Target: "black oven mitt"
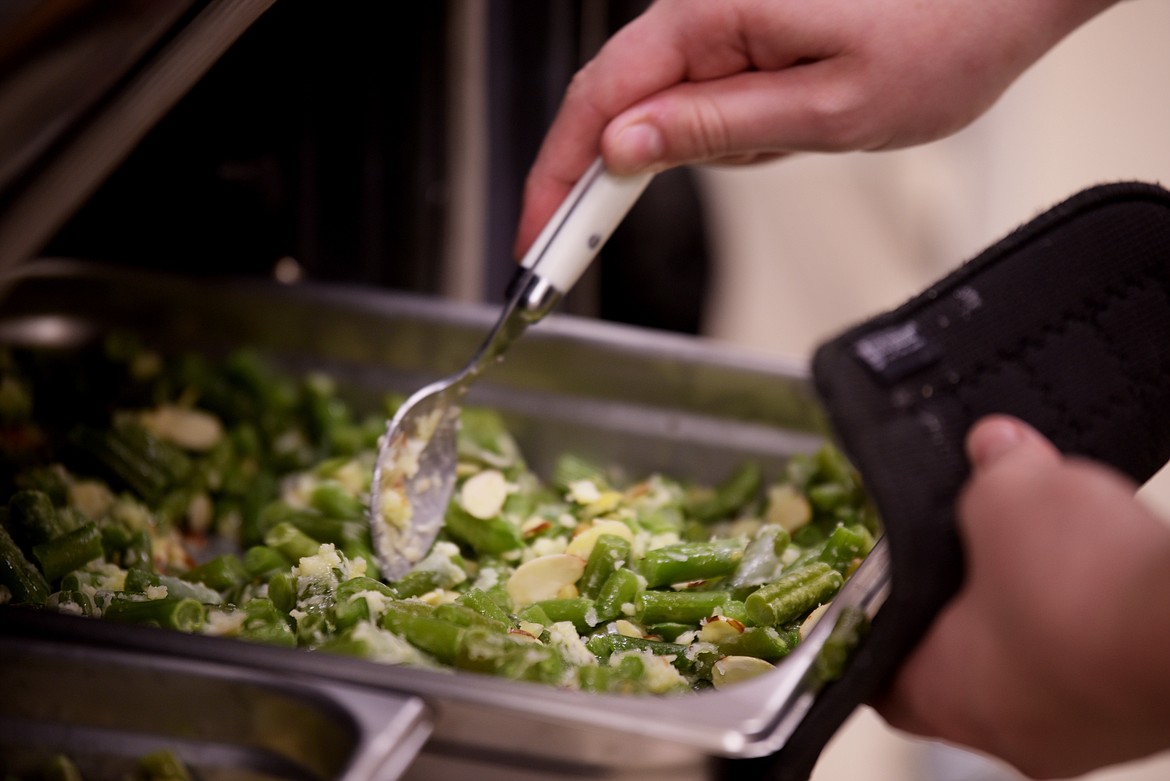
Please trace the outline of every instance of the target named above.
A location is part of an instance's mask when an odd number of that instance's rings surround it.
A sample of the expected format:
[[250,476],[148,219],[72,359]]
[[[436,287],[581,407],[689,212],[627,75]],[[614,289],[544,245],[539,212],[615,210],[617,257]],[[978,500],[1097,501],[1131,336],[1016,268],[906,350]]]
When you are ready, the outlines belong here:
[[845,676],[822,691],[812,709],[782,750],[756,762],[757,778],[807,779],[825,743],[855,708],[880,690],[962,582],[963,557],[955,525],[955,500],[968,472],[963,439],[974,421],[990,413],[1008,413],[1029,422],[1064,451],[1105,462],[1143,483],[1170,458],[1170,193],[1158,186],[1121,182],[1088,189],[1028,223],[899,308],[865,322],[818,348],[813,361],[813,377],[840,446],[858,469],[884,521],[892,562],[892,590]]

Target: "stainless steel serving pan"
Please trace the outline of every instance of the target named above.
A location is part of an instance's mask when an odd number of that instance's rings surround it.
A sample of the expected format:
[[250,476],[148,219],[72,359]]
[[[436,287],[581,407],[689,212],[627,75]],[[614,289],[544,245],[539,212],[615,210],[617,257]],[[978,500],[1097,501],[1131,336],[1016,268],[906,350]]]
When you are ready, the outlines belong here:
[[[721,758],[759,757],[783,747],[818,695],[807,671],[832,623],[832,613],[777,670],[740,687],[670,698],[594,695],[480,676],[382,665],[360,660],[8,608],[0,612],[0,645],[8,675],[20,678],[23,665],[43,666],[29,640],[88,649],[97,674],[115,650],[180,677],[209,665],[244,675],[276,676],[292,685],[314,687],[341,685],[388,697],[386,722],[411,714],[412,726],[381,737],[383,744],[397,734],[399,763],[408,778],[656,778],[715,778],[728,771]],[[468,402],[499,408],[538,473],[566,450],[625,465],[633,474],[656,470],[715,481],[747,456],[775,470],[793,453],[810,451],[824,440],[824,419],[803,367],[701,340],[554,315],[536,327],[473,391]],[[331,373],[356,397],[413,389],[460,366],[496,317],[495,307],[458,305],[415,296],[333,286],[286,286],[246,280],[193,280],[64,261],[41,261],[0,279],[0,344],[80,344],[112,328],[139,328],[164,349],[220,352],[246,345],[291,370],[320,369]],[[890,584],[883,541],[834,603],[834,611],[853,604],[875,614]],[[419,734],[433,732],[412,765]],[[6,697],[0,716],[14,718]],[[57,689],[53,696],[86,696]]]

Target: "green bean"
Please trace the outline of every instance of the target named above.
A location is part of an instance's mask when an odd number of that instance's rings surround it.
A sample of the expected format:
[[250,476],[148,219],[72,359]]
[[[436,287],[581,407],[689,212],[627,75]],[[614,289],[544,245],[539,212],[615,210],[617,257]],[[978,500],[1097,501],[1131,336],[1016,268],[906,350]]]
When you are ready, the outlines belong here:
[[64,470],[57,464],[42,466],[34,466],[23,470],[15,476],[13,482],[16,489],[33,490],[43,492],[48,496],[54,506],[65,506],[69,500],[69,487]]
[[296,644],[296,639],[286,611],[281,611],[270,598],[254,598],[247,601],[243,607],[245,618],[242,625],[240,636],[248,640],[293,648]]
[[55,599],[57,611],[71,613],[79,612],[82,616],[93,617],[97,613],[93,598],[83,590],[63,588],[50,598],[51,603]]
[[297,561],[301,558],[314,556],[319,552],[320,543],[306,534],[291,523],[285,521],[277,524],[267,531],[264,536],[264,543],[268,546],[277,550],[292,561]]
[[291,526],[318,543],[331,543],[339,547],[354,542],[369,542],[368,524],[363,521],[347,520],[326,515],[315,509],[290,508],[278,502],[265,508],[261,515],[261,523],[268,534],[280,526]]
[[509,622],[492,619],[487,617],[468,606],[454,603],[448,603],[435,607],[434,617],[465,627],[477,627],[491,630],[500,633],[506,633],[509,628]]
[[146,755],[140,758],[137,763],[137,781],[191,781],[191,776],[183,762],[170,749],[163,749]]
[[708,495],[692,500],[686,505],[686,510],[689,515],[702,521],[708,522],[730,517],[744,508],[758,495],[762,481],[762,471],[756,462],[746,462],[734,471]]
[[461,639],[460,647],[455,666],[462,669],[486,672],[508,679],[550,684],[562,684],[566,663],[554,648],[520,638],[516,635],[496,633],[490,630],[473,628],[467,630]]
[[163,628],[192,632],[199,630],[203,626],[205,619],[205,606],[197,600],[190,598],[178,598],[169,596],[161,599],[141,600],[117,596],[103,611],[103,618],[132,623],[153,624]]
[[509,625],[513,623],[507,612],[486,592],[481,589],[472,587],[458,597],[457,602],[474,610],[482,616],[500,624]]
[[685,633],[696,629],[695,625],[687,623],[670,622],[651,624],[646,627],[647,635],[660,638],[664,641],[669,642],[673,642],[681,635]]
[[379,604],[384,604],[386,600],[393,600],[395,595],[392,589],[380,581],[367,577],[355,577],[340,583],[334,593],[335,603],[333,607],[333,622],[336,629],[345,629],[359,622],[373,617],[374,611],[368,598],[364,595],[368,592],[380,595]]
[[388,611],[383,618],[384,625],[416,647],[429,654],[441,663],[453,665],[458,658],[463,635],[471,630],[448,621],[431,616],[417,615],[396,611]]
[[250,578],[263,582],[268,581],[273,575],[291,569],[292,561],[279,551],[266,545],[257,545],[249,548],[245,553],[243,560],[244,568]]
[[394,583],[392,587],[396,595],[401,599],[407,599],[413,597],[417,597],[440,588],[442,583],[446,582],[440,573],[430,570],[413,570]]
[[634,606],[641,590],[641,582],[638,576],[632,571],[624,567],[613,571],[599,590],[595,602],[597,615],[600,623],[616,619],[626,614],[626,606]]
[[584,572],[579,582],[579,591],[583,596],[595,598],[607,579],[615,570],[631,562],[631,547],[629,542],[620,536],[602,533],[597,539],[587,561]]
[[643,624],[672,623],[683,623],[696,624],[734,601],[727,592],[721,591],[668,592],[647,590],[642,592],[637,601],[637,615]]
[[103,554],[100,532],[95,524],[89,523],[80,528],[61,536],[34,546],[33,551],[36,558],[46,579],[51,582],[93,560],[100,558]]
[[184,480],[191,471],[191,462],[179,449],[157,439],[137,423],[119,423],[105,431],[83,426],[73,432],[72,442],[102,466],[109,475],[121,481],[137,494],[153,501],[160,500],[170,487]]
[[640,693],[646,691],[645,670],[642,660],[635,657],[626,657],[618,666],[600,665],[583,666],[577,669],[576,681],[579,688],[583,691],[594,693],[624,694],[624,695]]
[[22,490],[12,495],[8,502],[8,524],[14,539],[30,554],[35,546],[64,535],[73,530],[64,522],[65,518],[58,513],[47,493],[36,490]]
[[594,600],[583,597],[541,600],[535,603],[548,617],[554,623],[565,621],[572,622],[579,633],[585,634],[593,630],[597,625],[601,623]]
[[492,556],[521,548],[524,543],[519,528],[507,520],[499,516],[485,520],[474,517],[460,506],[457,501],[452,501],[445,514],[445,527],[448,534],[455,540],[469,547],[480,556]]
[[102,539],[101,543],[107,560],[126,569],[138,568],[153,569],[150,535],[145,529],[134,529],[122,522],[114,521],[105,521],[100,527]]
[[854,652],[869,629],[869,620],[863,609],[850,607],[842,610],[829,635],[818,652],[814,665],[814,671],[819,681],[826,683],[839,679],[843,674]]
[[749,618],[756,624],[762,626],[775,626],[793,621],[827,601],[839,590],[843,582],[843,576],[826,563],[817,561],[782,576],[772,583],[765,585],[747,597],[745,604]]
[[688,646],[669,642],[652,640],[640,637],[635,637],[614,633],[606,633],[591,637],[586,643],[587,647],[600,658],[607,658],[614,653],[631,650],[648,651],[656,655],[682,655]]
[[355,496],[346,489],[337,480],[325,480],[312,489],[308,499],[310,506],[327,517],[339,519],[360,519],[364,517],[365,506],[361,499]]
[[222,554],[181,574],[180,579],[194,583],[200,583],[218,592],[226,592],[241,585],[248,580],[249,575],[243,561],[237,556],[233,554]]
[[0,585],[4,586],[12,595],[12,601],[18,604],[43,605],[49,596],[49,585],[42,574],[25,556],[4,527],[0,524]]
[[782,628],[767,626],[747,627],[741,632],[715,642],[723,655],[751,656],[770,661],[776,661],[789,654],[800,641],[799,625]]
[[554,623],[551,617],[542,609],[538,603],[534,603],[525,607],[517,613],[517,618],[523,621],[539,624],[546,627]]
[[648,588],[671,584],[698,581],[730,575],[735,572],[744,554],[745,542],[740,537],[702,542],[687,542],[670,545],[647,551],[638,564],[639,573],[646,579]]
[[296,607],[298,597],[296,579],[288,570],[273,575],[268,582],[268,597],[279,610],[288,613]]
[[168,597],[194,599],[204,604],[223,604],[223,599],[219,592],[201,583],[189,582],[178,577],[138,570],[132,570],[127,573],[125,584],[125,591],[129,593],[144,593],[148,587],[166,587]]
[[863,558],[872,549],[874,542],[872,535],[862,525],[839,526],[830,533],[819,558],[844,575],[855,566],[859,559]]

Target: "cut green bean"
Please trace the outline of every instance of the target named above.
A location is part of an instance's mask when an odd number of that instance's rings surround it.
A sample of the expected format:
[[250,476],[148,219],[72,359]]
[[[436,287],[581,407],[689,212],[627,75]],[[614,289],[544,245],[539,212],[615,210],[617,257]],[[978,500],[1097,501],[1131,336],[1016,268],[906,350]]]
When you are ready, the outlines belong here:
[[218,592],[225,592],[241,585],[249,578],[249,574],[242,560],[234,554],[223,554],[187,571],[180,576],[182,580],[195,583],[200,583]]
[[46,579],[51,582],[91,561],[102,557],[103,551],[100,531],[94,523],[88,523],[80,528],[61,536],[34,546],[33,552]]
[[597,627],[602,621],[599,619],[595,601],[584,597],[542,600],[535,603],[553,623],[565,621],[571,622],[580,634],[587,634]]
[[707,496],[690,502],[686,508],[688,514],[702,521],[708,522],[731,517],[744,508],[758,496],[762,480],[762,471],[756,462],[746,462],[734,471]]
[[609,534],[601,534],[597,539],[587,561],[586,567],[579,583],[579,591],[583,596],[595,598],[605,582],[614,571],[629,564],[631,560],[631,547],[629,542],[620,536]]
[[613,571],[599,590],[595,604],[599,622],[605,622],[635,613],[638,596],[642,589],[640,578],[631,570],[623,568]]
[[800,641],[799,627],[778,628],[771,626],[746,627],[742,632],[717,641],[718,649],[725,655],[750,656],[774,662],[788,655]]
[[481,556],[497,555],[523,547],[523,538],[518,528],[504,518],[497,516],[486,520],[474,517],[459,506],[457,502],[452,502],[445,515],[445,529],[455,541],[465,544]]
[[839,526],[831,532],[820,555],[820,559],[844,575],[851,571],[864,556],[868,554],[874,544],[874,539],[867,529],[860,525],[853,526]]
[[746,543],[741,537],[703,542],[691,542],[679,543],[647,551],[638,564],[638,571],[646,579],[648,588],[654,588],[659,586],[697,581],[726,576],[735,572],[743,556]]
[[164,628],[190,632],[198,631],[203,625],[205,620],[205,606],[196,599],[167,597],[160,599],[151,599],[139,600],[131,598],[115,598],[103,611],[103,618],[132,623],[151,624]]
[[748,616],[755,624],[762,626],[774,626],[791,622],[831,599],[843,584],[843,576],[826,563],[817,561],[783,576],[753,593],[744,601]]
[[319,552],[320,543],[303,532],[290,522],[282,522],[269,529],[264,538],[264,543],[268,546],[277,550],[291,560],[297,561],[301,558],[314,556]]
[[641,593],[637,600],[637,616],[645,624],[670,623],[674,622],[681,623],[698,624],[702,619],[712,616],[733,601],[727,592],[721,591],[670,592],[646,590]]
[[0,524],[0,584],[11,592],[13,603],[30,605],[44,605],[50,594],[49,585],[42,573],[28,560],[4,527]]

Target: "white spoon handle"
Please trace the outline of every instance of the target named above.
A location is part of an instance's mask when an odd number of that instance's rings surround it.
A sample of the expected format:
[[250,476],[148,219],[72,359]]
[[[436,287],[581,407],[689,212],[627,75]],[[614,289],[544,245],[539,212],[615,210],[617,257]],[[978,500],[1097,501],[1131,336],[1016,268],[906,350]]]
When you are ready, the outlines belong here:
[[531,270],[562,294],[567,293],[577,281],[653,178],[652,172],[620,177],[607,171],[599,157],[582,176],[542,231],[522,261],[522,266]]

